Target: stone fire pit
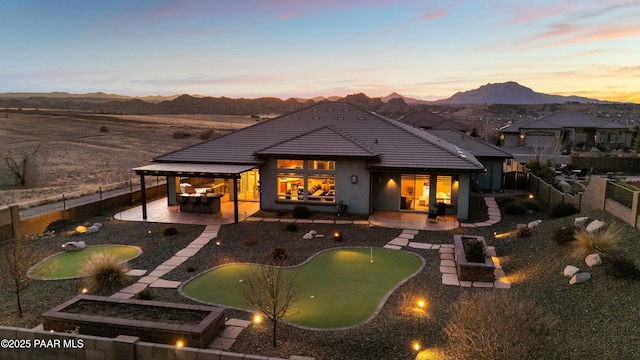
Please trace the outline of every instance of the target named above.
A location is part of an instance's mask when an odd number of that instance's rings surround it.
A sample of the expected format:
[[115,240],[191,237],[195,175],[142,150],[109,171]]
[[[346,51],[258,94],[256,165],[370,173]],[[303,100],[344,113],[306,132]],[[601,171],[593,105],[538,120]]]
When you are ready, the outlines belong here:
[[[490,255],[488,255],[486,243],[483,236],[461,235],[454,235],[454,257],[458,274],[458,279],[461,281],[470,281],[493,282],[495,279],[494,273],[495,265]],[[484,262],[469,262],[465,256],[464,243],[469,240],[476,240],[481,241],[487,254],[484,259]]]
[[224,308],[209,306],[184,304],[132,299],[117,299],[108,297],[85,295],[80,295],[44,313],[42,317],[44,329],[62,332],[77,329],[83,334],[115,338],[119,335],[127,335],[139,337],[141,341],[176,345],[179,341],[185,346],[192,347],[205,348],[224,327]]

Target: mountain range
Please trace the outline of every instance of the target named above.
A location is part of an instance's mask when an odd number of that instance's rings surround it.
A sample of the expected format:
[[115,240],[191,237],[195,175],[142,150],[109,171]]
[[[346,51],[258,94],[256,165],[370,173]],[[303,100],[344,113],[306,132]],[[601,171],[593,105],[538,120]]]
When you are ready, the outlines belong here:
[[[383,103],[387,103],[392,99],[401,99],[409,105],[422,104],[464,105],[481,104],[518,104],[522,105],[533,104],[545,104],[573,102],[584,103],[611,103],[604,101],[583,97],[554,95],[536,92],[529,88],[512,81],[503,83],[490,83],[471,90],[456,93],[449,98],[432,101],[427,101],[404,96],[396,92],[380,98]],[[59,99],[72,99],[99,102],[119,100],[131,100],[136,99],[153,103],[175,100],[183,95],[133,97],[99,92],[84,94],[74,94],[63,92],[41,93],[15,93],[0,93],[0,99],[17,99],[36,98]],[[315,102],[326,100],[334,101],[344,98],[337,96],[326,97],[318,96],[310,99],[298,98],[292,98],[301,103],[311,100]],[[198,95],[189,95],[198,98],[206,98]]]

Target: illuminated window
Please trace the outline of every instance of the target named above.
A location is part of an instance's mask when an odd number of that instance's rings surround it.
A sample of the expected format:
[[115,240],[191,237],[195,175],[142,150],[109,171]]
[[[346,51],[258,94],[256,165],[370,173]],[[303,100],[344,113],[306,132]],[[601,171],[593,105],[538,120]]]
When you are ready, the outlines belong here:
[[302,160],[292,160],[280,159],[282,160],[277,160],[277,167],[280,169],[302,169],[303,167],[304,161]]
[[304,187],[302,186],[304,178],[302,174],[280,174],[278,177],[278,199],[295,200],[303,200],[304,195],[303,193]]
[[427,211],[429,203],[430,183],[429,175],[425,175],[403,174],[401,177],[401,201],[400,208],[404,210],[412,210]]
[[278,169],[295,169],[295,172],[279,172],[277,176],[278,183],[277,196],[278,200],[304,201],[313,202],[335,202],[335,161],[315,160],[277,160]]
[[436,201],[437,203],[441,202],[447,204],[451,204],[452,202],[451,196],[452,190],[452,176],[437,176],[436,195]]
[[308,161],[308,169],[319,170],[335,170],[335,161],[325,161],[315,160],[312,160]]
[[309,191],[307,200],[312,201],[322,201],[335,202],[335,176],[326,174],[310,174],[308,177],[308,185]]

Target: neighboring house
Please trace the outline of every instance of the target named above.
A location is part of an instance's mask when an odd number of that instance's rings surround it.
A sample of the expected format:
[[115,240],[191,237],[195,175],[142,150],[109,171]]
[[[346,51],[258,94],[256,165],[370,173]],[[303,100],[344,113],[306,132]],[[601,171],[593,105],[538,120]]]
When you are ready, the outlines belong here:
[[[462,221],[468,220],[472,175],[484,171],[484,167],[471,152],[424,131],[341,102],[322,102],[295,112],[264,121],[221,137],[156,157],[151,165],[134,169],[139,176],[167,176],[169,204],[175,205],[181,177],[190,177],[189,181],[200,182],[205,178],[212,184],[227,184],[229,198],[235,202],[237,219],[237,201],[259,201],[262,210],[288,210],[298,205],[305,205],[313,211],[335,212],[338,203],[342,201],[349,206],[349,212],[357,214],[370,214],[378,210],[395,211],[423,211],[434,210],[438,202],[449,204],[448,213],[455,214]],[[143,205],[143,217],[147,211]]]
[[410,126],[424,130],[453,130],[461,132],[467,132],[468,128],[465,126],[454,121],[455,120],[446,119],[439,115],[430,111],[424,110],[412,112],[402,117],[398,120]]
[[468,151],[477,159],[481,162],[487,171],[477,174],[475,179],[478,190],[484,190],[497,191],[503,189],[503,170],[505,161],[509,159],[514,159],[513,155],[481,139],[463,134],[459,132],[451,130],[428,130],[428,132]]
[[501,135],[501,142],[502,146],[515,147],[540,148],[549,147],[573,148],[575,147],[588,149],[594,146],[599,146],[609,149],[616,149],[630,147],[634,136],[633,130],[626,126],[618,123],[614,120],[603,119],[587,113],[575,111],[560,111],[539,119],[530,119],[519,122],[500,129]]

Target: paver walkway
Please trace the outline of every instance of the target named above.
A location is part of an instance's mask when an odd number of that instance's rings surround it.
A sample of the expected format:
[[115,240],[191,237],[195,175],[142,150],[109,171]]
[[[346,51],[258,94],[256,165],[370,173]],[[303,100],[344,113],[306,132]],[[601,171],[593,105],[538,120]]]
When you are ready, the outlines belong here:
[[499,208],[494,197],[484,197],[485,203],[488,209],[489,220],[481,222],[473,223],[461,223],[460,226],[463,227],[481,227],[490,226],[500,222],[501,216]]
[[147,275],[143,277],[145,270],[135,269],[129,272],[129,275],[136,276],[142,276],[137,282],[110,296],[116,298],[131,298],[148,287],[155,288],[177,288],[181,282],[167,280],[160,278],[173,270],[194,255],[203,247],[213,239],[217,237],[220,227],[219,223],[214,225],[208,225],[199,237],[194,240],[183,249],[179,251],[173,256],[157,267]]
[[382,247],[399,250],[405,247],[427,250],[438,250],[440,257],[440,271],[442,274],[442,283],[445,285],[453,285],[465,287],[490,287],[507,289],[511,287],[504,272],[501,267],[499,259],[496,255],[495,247],[487,246],[489,255],[491,255],[496,267],[494,273],[496,280],[493,282],[481,282],[459,281],[454,258],[454,244],[434,244],[411,241],[419,231],[415,230],[410,230],[404,229],[402,233]]

